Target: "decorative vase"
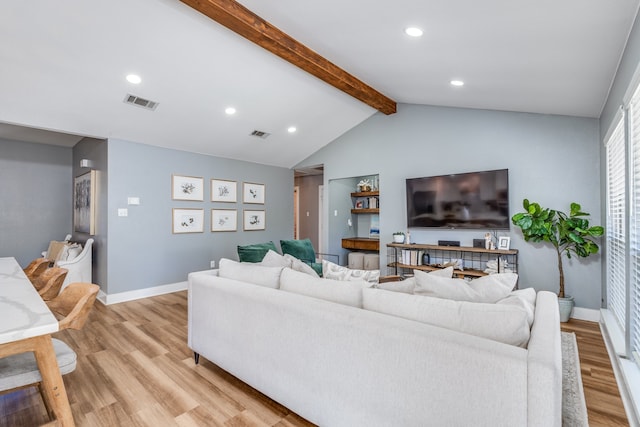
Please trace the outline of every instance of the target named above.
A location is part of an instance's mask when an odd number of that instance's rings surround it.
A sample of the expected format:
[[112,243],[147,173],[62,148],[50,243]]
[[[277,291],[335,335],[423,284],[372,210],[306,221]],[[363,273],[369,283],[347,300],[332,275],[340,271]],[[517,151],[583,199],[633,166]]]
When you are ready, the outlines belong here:
[[403,243],[405,238],[404,235],[394,235],[393,237],[394,243]]
[[574,305],[575,305],[574,298],[570,296],[567,296],[563,298],[558,297],[558,301],[560,314],[560,321],[564,323],[568,322],[572,312]]

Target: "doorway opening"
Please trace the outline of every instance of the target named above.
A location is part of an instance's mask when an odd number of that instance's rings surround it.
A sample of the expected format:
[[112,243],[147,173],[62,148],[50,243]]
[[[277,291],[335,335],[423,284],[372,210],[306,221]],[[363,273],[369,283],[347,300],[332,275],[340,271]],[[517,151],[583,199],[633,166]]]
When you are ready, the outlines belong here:
[[323,252],[323,241],[325,240],[322,235],[324,229],[323,225],[324,209],[324,170],[323,165],[319,165],[294,170],[294,238],[299,239],[309,238],[313,246],[317,252]]

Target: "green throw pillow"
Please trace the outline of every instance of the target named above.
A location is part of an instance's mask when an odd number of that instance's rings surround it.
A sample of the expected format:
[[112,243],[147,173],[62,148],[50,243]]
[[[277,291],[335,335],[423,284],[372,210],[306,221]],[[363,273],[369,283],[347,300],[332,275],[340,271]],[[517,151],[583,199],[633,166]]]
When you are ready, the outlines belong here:
[[323,268],[322,263],[317,263],[315,262],[310,264],[310,266],[315,270],[317,274],[321,277],[323,276]]
[[283,254],[288,254],[308,264],[316,263],[315,262],[316,255],[311,242],[309,238],[301,240],[280,240],[280,244],[282,249]]
[[261,262],[269,250],[274,250],[272,251],[278,252],[273,241],[263,243],[250,245],[239,246],[241,245],[237,245],[237,250],[240,262],[249,262],[254,263]]

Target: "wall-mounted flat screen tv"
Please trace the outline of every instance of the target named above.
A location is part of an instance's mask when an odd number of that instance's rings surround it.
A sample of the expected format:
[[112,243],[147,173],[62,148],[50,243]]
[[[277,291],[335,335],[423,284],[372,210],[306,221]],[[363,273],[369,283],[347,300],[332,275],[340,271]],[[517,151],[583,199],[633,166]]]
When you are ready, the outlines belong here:
[[509,229],[510,224],[509,207],[508,169],[495,170],[406,179],[407,223],[409,228],[423,227],[428,228],[453,229]]

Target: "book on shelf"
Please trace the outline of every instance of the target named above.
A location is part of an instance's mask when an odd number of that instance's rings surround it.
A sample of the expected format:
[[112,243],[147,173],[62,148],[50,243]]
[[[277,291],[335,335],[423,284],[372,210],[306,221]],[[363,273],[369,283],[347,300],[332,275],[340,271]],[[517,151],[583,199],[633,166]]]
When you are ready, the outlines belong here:
[[405,265],[419,266],[423,265],[422,259],[424,254],[424,250],[412,249],[403,249],[401,252],[401,257],[400,262]]

